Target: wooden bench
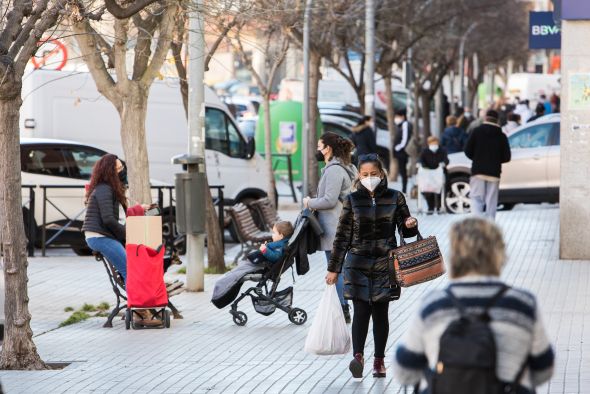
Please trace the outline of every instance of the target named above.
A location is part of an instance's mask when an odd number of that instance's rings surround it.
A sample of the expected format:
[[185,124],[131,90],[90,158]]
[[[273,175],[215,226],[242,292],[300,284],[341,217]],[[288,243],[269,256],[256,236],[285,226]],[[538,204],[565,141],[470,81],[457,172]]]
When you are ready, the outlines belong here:
[[243,256],[249,252],[256,249],[265,242],[272,242],[272,235],[270,232],[260,230],[253,219],[250,209],[245,204],[239,203],[228,209],[234,225],[238,239],[242,248],[234,260],[234,265]]
[[277,211],[271,201],[268,197],[265,197],[254,201],[249,204],[249,208],[257,214],[259,218],[259,222],[264,224],[265,227],[264,230],[271,231],[275,224],[281,220],[278,215]]

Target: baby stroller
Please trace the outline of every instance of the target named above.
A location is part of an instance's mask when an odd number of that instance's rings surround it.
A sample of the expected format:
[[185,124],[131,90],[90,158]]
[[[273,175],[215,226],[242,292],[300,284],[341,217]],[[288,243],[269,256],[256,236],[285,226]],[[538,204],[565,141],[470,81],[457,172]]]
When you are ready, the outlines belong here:
[[[298,326],[305,323],[308,315],[304,309],[292,307],[293,295],[293,286],[289,287],[279,291],[278,288],[282,275],[295,264],[297,254],[299,250],[301,240],[304,236],[307,221],[300,218],[296,223],[295,230],[286,247],[283,259],[275,264],[252,264],[247,261],[242,262],[238,267],[228,273],[218,281],[211,301],[220,309],[232,303],[229,312],[232,316],[234,323],[239,326],[245,326],[248,320],[247,314],[237,309],[239,304],[245,297],[250,297],[256,312],[268,317],[278,309],[286,313],[290,321]],[[257,283],[245,291],[238,297],[242,284],[251,281]]]

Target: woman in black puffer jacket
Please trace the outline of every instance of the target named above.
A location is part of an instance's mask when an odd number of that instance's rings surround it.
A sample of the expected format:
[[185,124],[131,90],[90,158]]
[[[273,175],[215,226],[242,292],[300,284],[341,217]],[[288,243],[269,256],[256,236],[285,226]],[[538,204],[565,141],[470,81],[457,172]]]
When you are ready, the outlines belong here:
[[388,252],[397,247],[396,234],[400,230],[405,238],[417,236],[417,220],[411,216],[404,196],[401,192],[388,188],[387,175],[380,160],[376,154],[359,156],[359,177],[355,182],[354,191],[344,201],[326,277],[327,284],[335,283],[340,272],[344,274],[344,297],[353,301],[354,311],[352,330],[354,358],[349,365],[354,378],[361,378],[364,365],[364,348],[371,316],[373,320],[373,330],[375,346],[375,356],[373,370],[373,377],[385,377],[384,355],[389,328],[388,319],[388,306],[390,301],[398,299],[400,295],[400,289],[395,283],[391,283],[388,265]]

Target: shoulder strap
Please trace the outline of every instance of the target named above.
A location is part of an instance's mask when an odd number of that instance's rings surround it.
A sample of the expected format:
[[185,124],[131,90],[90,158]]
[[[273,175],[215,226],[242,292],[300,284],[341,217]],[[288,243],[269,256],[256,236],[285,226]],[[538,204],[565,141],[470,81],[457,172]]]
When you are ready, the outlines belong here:
[[[484,313],[487,313],[490,308],[499,300],[510,287],[503,283],[501,287],[488,302],[484,309]],[[459,311],[462,317],[466,315],[466,309],[456,296],[452,292],[450,287],[445,290],[445,292],[450,298],[453,304]]]
[[504,294],[504,293],[511,287],[505,284],[502,284],[500,289],[497,292],[489,301],[485,308],[485,312],[487,312]]
[[457,297],[453,294],[450,287],[448,287],[445,291],[451,300],[453,304],[458,310],[462,318],[466,316],[466,312],[465,307],[461,303]]

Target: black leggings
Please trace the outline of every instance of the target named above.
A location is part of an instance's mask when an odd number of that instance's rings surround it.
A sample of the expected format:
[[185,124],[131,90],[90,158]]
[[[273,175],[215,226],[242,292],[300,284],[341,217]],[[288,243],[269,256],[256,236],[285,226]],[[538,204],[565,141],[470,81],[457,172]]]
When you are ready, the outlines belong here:
[[404,152],[400,152],[396,157],[396,158],[398,162],[398,170],[400,177],[401,175],[402,183],[402,191],[404,194],[407,192],[408,174],[407,169],[408,159],[408,155]]
[[388,310],[389,302],[382,302],[369,304],[368,302],[353,300],[354,311],[352,326],[353,354],[359,353],[364,354],[365,344],[368,332],[370,318],[373,317],[373,332],[375,348],[375,357],[384,357],[388,336],[389,327],[388,316]]

